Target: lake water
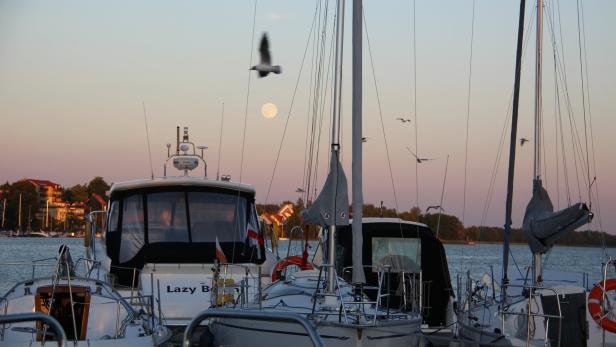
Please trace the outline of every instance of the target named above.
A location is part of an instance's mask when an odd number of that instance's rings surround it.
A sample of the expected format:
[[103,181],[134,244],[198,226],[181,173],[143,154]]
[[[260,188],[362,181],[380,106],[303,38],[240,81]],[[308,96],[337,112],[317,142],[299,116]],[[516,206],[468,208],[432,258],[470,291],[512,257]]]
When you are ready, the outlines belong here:
[[[65,244],[70,247],[73,260],[77,263],[84,255],[83,240],[78,238],[7,238],[1,237],[0,242],[0,295],[2,295],[18,281],[29,279],[32,275],[32,265],[16,265],[14,263],[29,262],[57,256],[57,252],[60,245]],[[491,265],[495,269],[499,268],[502,261],[502,245],[493,244],[459,245],[445,244],[452,283],[455,287],[456,274],[470,271],[472,276],[476,278],[489,271]],[[601,279],[601,267],[605,252],[599,247],[562,247],[556,246],[544,260],[544,269],[574,272],[585,272],[589,275],[591,283],[595,283]],[[527,245],[512,245],[511,252],[516,261],[510,260],[512,267],[516,262],[521,269],[531,264],[531,255]],[[49,276],[53,270],[54,260],[39,261],[35,269],[35,276]],[[293,254],[298,254],[301,249],[301,243],[294,241],[291,245]],[[286,242],[281,241],[280,255],[286,254]],[[616,248],[610,248],[606,250],[609,256],[616,257]],[[78,271],[84,268],[80,265]]]

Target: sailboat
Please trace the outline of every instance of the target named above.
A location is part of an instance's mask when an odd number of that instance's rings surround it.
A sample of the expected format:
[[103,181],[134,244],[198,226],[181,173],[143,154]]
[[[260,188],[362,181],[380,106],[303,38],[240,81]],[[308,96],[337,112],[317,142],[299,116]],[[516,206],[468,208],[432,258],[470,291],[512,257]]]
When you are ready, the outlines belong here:
[[[543,0],[537,0],[537,35],[535,95],[535,124],[533,188],[532,196],[527,206],[523,221],[523,228],[532,256],[532,266],[529,274],[508,274],[509,246],[509,235],[511,228],[512,203],[520,81],[520,74],[525,2],[521,0],[520,6],[514,94],[506,207],[506,216],[503,249],[502,274],[486,275],[477,283],[467,277],[466,290],[462,295],[462,282],[458,280],[460,303],[457,312],[459,337],[481,345],[500,346],[594,346],[616,343],[614,334],[606,335],[600,326],[592,322],[594,318],[586,308],[592,301],[587,299],[588,289],[587,278],[582,274],[551,271],[542,268],[542,255],[549,251],[562,236],[591,221],[593,214],[585,203],[579,202],[556,212],[547,191],[543,186],[541,175],[541,114],[542,40]],[[498,275],[502,280],[497,284]]]
[[[362,215],[363,203],[361,177],[362,160],[361,97],[361,64],[362,0],[353,1],[353,95],[352,178],[353,215],[352,224],[352,267],[341,271],[350,271],[352,278],[346,282],[338,270],[339,264],[336,240],[336,234],[349,224],[348,198],[346,178],[340,160],[339,128],[341,84],[342,36],[344,1],[338,0],[337,19],[332,142],[329,172],[321,192],[309,209],[303,212],[304,221],[321,226],[327,237],[324,263],[315,269],[299,271],[289,274],[265,287],[259,292],[255,302],[244,305],[221,305],[228,308],[227,314],[237,313],[237,317],[220,317],[211,319],[209,323],[210,336],[203,339],[216,346],[227,345],[312,346],[310,331],[303,331],[301,326],[277,320],[278,315],[291,315],[308,321],[326,346],[416,346],[420,343],[422,318],[419,310],[406,310],[392,309],[386,305],[386,272],[391,269],[391,264],[378,264],[364,265],[362,255]],[[377,286],[373,287],[377,294],[372,300],[365,293],[365,268],[378,276]],[[266,314],[273,318],[268,321],[240,317],[249,313]],[[409,305],[417,308],[419,304],[414,302]],[[189,336],[185,333],[185,346]]]
[[[171,336],[169,330],[160,324],[161,322],[143,311],[134,309],[124,297],[109,284],[77,273],[67,246],[63,245],[60,249],[54,272],[48,277],[34,277],[34,270],[32,278],[17,283],[5,294],[0,299],[3,309],[0,318],[10,322],[0,325],[0,346],[12,347],[23,346],[43,346],[52,344],[56,341],[68,344],[60,339],[65,338],[75,346],[127,346],[150,347],[158,346],[166,342]],[[33,312],[50,316],[57,321],[63,332],[53,331],[43,322],[25,322],[11,319]]]

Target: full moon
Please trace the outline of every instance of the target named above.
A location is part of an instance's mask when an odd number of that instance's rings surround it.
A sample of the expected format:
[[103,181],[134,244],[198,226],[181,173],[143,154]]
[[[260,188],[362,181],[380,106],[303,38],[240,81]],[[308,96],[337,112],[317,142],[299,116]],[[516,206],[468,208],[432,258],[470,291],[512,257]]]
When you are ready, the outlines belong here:
[[268,119],[270,119],[275,118],[278,112],[277,106],[275,104],[271,103],[264,103],[261,109],[262,116]]

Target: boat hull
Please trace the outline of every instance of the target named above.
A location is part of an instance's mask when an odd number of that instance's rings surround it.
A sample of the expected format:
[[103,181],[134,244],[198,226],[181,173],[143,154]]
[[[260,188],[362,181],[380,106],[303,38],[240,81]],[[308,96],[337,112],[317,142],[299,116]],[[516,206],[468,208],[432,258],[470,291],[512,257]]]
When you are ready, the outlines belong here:
[[[241,319],[215,319],[209,325],[215,346],[241,346],[248,345],[308,347],[313,347],[311,340],[301,326],[291,323],[270,322]],[[348,347],[353,346],[376,347],[405,347],[421,345],[420,320],[398,324],[390,323],[386,325],[366,326],[361,326],[339,323],[321,322],[317,324],[316,330],[327,347]]]

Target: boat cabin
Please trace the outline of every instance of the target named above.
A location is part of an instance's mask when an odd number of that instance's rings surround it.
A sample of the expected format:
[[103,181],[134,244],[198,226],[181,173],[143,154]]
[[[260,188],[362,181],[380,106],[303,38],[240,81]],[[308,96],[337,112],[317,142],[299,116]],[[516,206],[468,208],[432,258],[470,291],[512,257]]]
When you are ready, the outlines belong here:
[[263,264],[265,254],[262,242],[255,242],[255,235],[260,236],[255,203],[255,190],[250,186],[232,182],[185,176],[159,178],[118,183],[111,187],[105,238],[106,252],[111,261],[110,275],[118,285],[136,287],[134,269],[141,270],[145,264],[213,264],[217,258],[216,249],[219,244],[229,263],[252,264]]
[[[364,218],[362,226],[363,237],[362,260],[366,281],[365,292],[371,299],[375,300],[377,296],[376,290],[370,290],[378,287],[378,270],[388,269],[385,275],[385,288],[389,287],[388,294],[381,305],[385,305],[393,309],[412,310],[422,309],[423,317],[423,323],[431,327],[441,327],[447,325],[448,317],[448,309],[454,295],[451,284],[446,255],[443,245],[434,235],[427,225],[420,223],[405,221],[398,218]],[[337,245],[337,262],[339,266],[338,273],[343,274],[344,278],[350,281],[350,273],[345,273],[343,269],[352,266],[352,235],[351,224],[338,228],[336,241]],[[421,275],[422,288],[414,291],[416,296],[420,290],[422,299],[421,307],[410,307],[409,300],[405,302],[401,294],[403,285],[409,286],[410,279],[419,280]],[[402,281],[405,275],[409,282]],[[414,292],[411,287],[407,292]]]

